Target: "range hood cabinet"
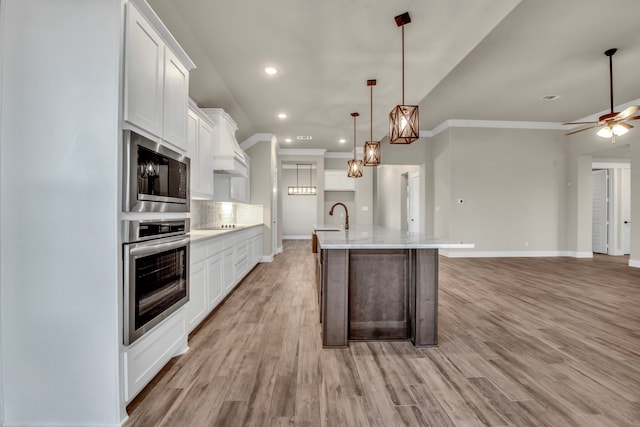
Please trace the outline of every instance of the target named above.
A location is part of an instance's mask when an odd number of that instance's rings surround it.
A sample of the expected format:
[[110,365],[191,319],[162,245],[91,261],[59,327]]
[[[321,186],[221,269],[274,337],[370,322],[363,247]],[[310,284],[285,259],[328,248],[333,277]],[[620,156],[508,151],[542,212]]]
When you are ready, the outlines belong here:
[[233,119],[222,108],[203,108],[202,110],[206,115],[212,119],[215,125],[214,134],[213,157],[213,162],[214,172],[218,174],[226,174],[237,177],[248,177],[248,172],[247,163],[245,158],[245,154],[238,144],[235,133],[238,128]]

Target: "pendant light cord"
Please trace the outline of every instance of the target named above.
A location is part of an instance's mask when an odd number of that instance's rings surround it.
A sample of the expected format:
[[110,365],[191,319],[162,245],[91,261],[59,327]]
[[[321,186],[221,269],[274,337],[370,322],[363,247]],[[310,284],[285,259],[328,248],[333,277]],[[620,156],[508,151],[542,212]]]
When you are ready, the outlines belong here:
[[404,50],[405,52],[404,45],[404,24],[401,28],[402,36],[402,105],[405,105],[405,100],[404,96],[405,92],[405,85],[404,76],[405,72],[404,61]]
[[356,159],[356,117],[358,117],[354,115],[353,117],[354,121],[354,128],[353,147],[353,157],[355,161]]
[[371,85],[370,88],[370,117],[371,121],[370,126],[370,141],[373,141],[372,132],[372,128],[373,118],[372,113],[373,115],[372,100],[373,99],[372,97],[373,85]]

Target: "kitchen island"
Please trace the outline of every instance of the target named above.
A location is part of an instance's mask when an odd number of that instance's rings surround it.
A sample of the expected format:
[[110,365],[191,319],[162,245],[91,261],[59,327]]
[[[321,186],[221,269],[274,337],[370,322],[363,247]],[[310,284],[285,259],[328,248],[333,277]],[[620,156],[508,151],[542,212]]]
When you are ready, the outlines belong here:
[[321,316],[323,347],[346,347],[349,340],[409,340],[417,347],[437,346],[438,262],[438,249],[473,248],[473,244],[441,239],[375,226],[357,226],[347,230],[339,229],[323,230],[324,226],[316,226],[314,232],[317,244],[316,265],[317,282]]

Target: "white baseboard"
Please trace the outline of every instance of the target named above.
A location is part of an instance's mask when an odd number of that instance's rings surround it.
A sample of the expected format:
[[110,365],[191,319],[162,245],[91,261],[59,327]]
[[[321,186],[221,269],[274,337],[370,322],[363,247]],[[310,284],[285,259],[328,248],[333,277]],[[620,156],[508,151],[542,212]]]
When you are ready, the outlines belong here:
[[311,235],[283,235],[283,240],[311,240]]
[[440,255],[451,258],[481,258],[504,257],[563,257],[586,258],[593,258],[593,252],[556,251],[474,251],[440,250]]
[[629,259],[628,265],[631,267],[638,268],[640,268],[640,260],[635,260]]
[[275,254],[275,255],[279,254],[283,252],[283,246],[281,246],[277,248]]
[[274,258],[274,256],[267,255],[263,255],[260,262],[266,263],[270,263],[273,262]]

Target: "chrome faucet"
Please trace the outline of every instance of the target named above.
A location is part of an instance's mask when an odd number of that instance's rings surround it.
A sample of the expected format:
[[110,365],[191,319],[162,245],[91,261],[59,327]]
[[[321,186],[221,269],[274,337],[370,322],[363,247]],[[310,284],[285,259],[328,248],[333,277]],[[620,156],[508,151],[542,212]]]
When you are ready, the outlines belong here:
[[344,227],[346,231],[347,230],[349,229],[349,217],[348,210],[346,205],[340,202],[337,202],[330,208],[329,215],[333,216],[333,212],[334,208],[338,205],[340,205],[344,208],[346,217],[345,219],[345,223]]

